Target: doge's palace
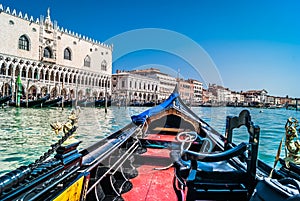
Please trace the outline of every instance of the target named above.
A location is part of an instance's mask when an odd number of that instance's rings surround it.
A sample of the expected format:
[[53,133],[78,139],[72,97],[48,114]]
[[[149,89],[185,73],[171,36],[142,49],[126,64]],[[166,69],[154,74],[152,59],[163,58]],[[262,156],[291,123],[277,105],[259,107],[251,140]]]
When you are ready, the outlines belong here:
[[42,16],[36,19],[24,13],[13,10],[0,4],[0,25],[1,29],[0,34],[0,87],[1,96],[10,94],[14,97],[16,78],[20,75],[22,81],[23,95],[27,94],[31,98],[37,98],[49,93],[51,97],[62,96],[65,98],[80,99],[85,98],[96,99],[104,97],[106,93],[111,96],[112,55],[113,46],[104,44],[82,35],[58,26],[56,21],[51,20],[50,9],[47,10],[46,17]]

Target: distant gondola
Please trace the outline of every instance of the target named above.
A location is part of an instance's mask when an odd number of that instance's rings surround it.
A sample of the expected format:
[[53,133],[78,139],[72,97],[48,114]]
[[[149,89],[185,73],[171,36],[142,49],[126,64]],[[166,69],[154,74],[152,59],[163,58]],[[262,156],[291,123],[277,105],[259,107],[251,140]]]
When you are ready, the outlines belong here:
[[[48,93],[47,95],[39,99],[35,100],[31,100],[25,101],[27,100],[21,100],[20,103],[20,107],[37,108],[42,107],[45,102],[50,98],[50,96]],[[13,106],[15,107],[17,106],[15,101],[10,101],[9,104],[9,106]]]
[[[78,103],[78,106],[83,107],[105,107],[105,100],[101,100],[103,99],[99,100],[91,101],[86,101]],[[107,104],[108,107],[111,106],[111,100],[109,100],[108,99]]]
[[134,102],[130,104],[130,106],[135,107],[151,107],[155,106],[155,102],[148,102],[142,103],[138,102]]
[[60,101],[55,105],[53,106],[60,107],[73,107],[77,106],[81,104],[87,100],[77,100],[77,105],[76,104],[76,99],[68,99],[63,101],[63,105],[62,106],[62,101]]
[[11,94],[10,96],[4,96],[0,98],[0,105],[4,104],[10,100],[11,100],[11,96],[12,98]]
[[[105,99],[101,99],[103,100],[96,100],[95,103],[95,107],[105,107]],[[107,105],[108,107],[111,106],[111,100],[107,100]]]
[[42,107],[53,107],[58,105],[58,104],[62,99],[62,97],[57,97],[57,98],[45,101],[42,105]]

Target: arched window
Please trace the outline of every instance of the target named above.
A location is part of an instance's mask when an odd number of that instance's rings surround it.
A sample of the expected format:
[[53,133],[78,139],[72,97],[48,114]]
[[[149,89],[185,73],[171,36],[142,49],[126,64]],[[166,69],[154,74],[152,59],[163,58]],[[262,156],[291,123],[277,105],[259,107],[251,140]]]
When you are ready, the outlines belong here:
[[71,60],[71,52],[69,48],[66,48],[64,51],[64,59],[69,60]]
[[42,79],[44,79],[44,71],[45,70],[41,69],[39,78]]
[[55,79],[56,82],[59,82],[59,72],[56,72]]
[[50,48],[48,47],[47,46],[44,50],[44,52],[43,56],[47,58],[52,58],[52,52]]
[[47,70],[45,74],[45,80],[49,80],[49,71]]
[[27,78],[26,77],[26,68],[24,67],[22,68],[21,77]]
[[91,62],[91,58],[87,55],[84,60],[84,66],[89,67],[90,67]]
[[30,48],[28,47],[30,46],[28,37],[24,35],[22,35],[19,39],[19,49],[25,50],[29,51]]
[[32,74],[33,74],[31,66],[28,71],[28,78],[32,78]]
[[50,81],[54,81],[54,71],[51,71],[50,76]]
[[39,79],[38,73],[38,69],[35,69],[34,74],[34,79],[38,79],[37,80]]
[[6,75],[6,70],[4,64],[2,64],[1,69],[1,75]]
[[107,63],[104,59],[101,64],[101,70],[106,71],[107,69]]

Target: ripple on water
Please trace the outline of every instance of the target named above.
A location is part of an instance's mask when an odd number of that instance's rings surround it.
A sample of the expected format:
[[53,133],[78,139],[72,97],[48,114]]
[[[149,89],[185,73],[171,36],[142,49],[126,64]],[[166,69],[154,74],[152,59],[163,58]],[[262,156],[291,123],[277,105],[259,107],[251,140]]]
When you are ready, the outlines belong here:
[[[49,125],[55,121],[66,122],[68,116],[71,110],[65,107],[64,111],[56,108],[44,109],[16,108],[8,107],[0,111],[0,150],[1,152],[0,175],[22,165],[27,165],[33,162],[49,149],[51,144],[56,143],[60,136],[54,134]],[[131,107],[123,108],[111,107],[105,113],[103,108],[82,108],[79,121],[79,127],[75,136],[79,140],[83,141],[79,147],[81,149],[94,143],[125,126],[131,121],[130,117],[143,111],[149,108]],[[273,165],[274,157],[277,151],[278,145],[284,133],[284,126],[287,118],[293,116],[300,119],[300,113],[295,111],[285,110],[270,110],[264,109],[262,113],[257,109],[249,109],[254,123],[260,126],[261,130],[259,157],[268,163],[269,165]],[[211,126],[221,133],[225,134],[226,115],[238,115],[243,108],[238,108],[220,107],[212,108],[196,107],[191,109]],[[245,127],[234,131],[234,141],[237,142],[248,140]]]

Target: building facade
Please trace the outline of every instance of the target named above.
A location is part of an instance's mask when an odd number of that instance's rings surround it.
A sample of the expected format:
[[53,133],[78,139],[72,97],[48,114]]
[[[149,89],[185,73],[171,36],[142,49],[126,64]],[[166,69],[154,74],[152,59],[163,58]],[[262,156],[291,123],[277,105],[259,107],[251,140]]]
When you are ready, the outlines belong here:
[[190,105],[191,104],[192,104],[194,96],[194,91],[193,84],[187,80],[179,79],[177,79],[178,86],[178,90],[182,100],[186,103]]
[[112,98],[117,99],[118,99],[122,101],[127,104],[134,103],[139,102],[137,103],[156,102],[157,104],[158,98],[158,91],[157,91],[159,84],[158,80],[153,78],[141,75],[128,72],[125,72],[117,71],[117,73],[112,75],[112,92],[114,97]]
[[42,16],[35,20],[27,15],[8,8],[4,8],[0,3],[0,25],[1,29],[0,36],[1,43],[0,48],[0,87],[2,95],[7,95],[14,92],[16,78],[20,75],[22,82],[23,94],[27,93],[32,97],[37,97],[50,93],[51,97],[60,96],[67,98],[100,98],[107,94],[111,94],[112,54],[113,47],[99,42],[84,36],[58,26],[56,21],[51,20],[50,11],[48,8],[46,18]]
[[201,104],[203,100],[202,93],[203,95],[203,83],[197,80],[192,79],[188,79],[188,82],[191,83],[191,88],[192,86],[193,92],[192,102],[191,104],[195,106],[197,106]]
[[140,70],[136,70],[130,71],[131,73],[136,74],[142,75],[148,77],[155,79],[159,81],[158,90],[157,88],[158,94],[158,100],[164,100],[168,98],[169,96],[173,91],[177,83],[176,78],[173,77],[167,74],[160,72],[160,70],[155,68],[150,68],[148,69]]
[[267,98],[268,92],[264,89],[260,90],[249,90],[245,92],[241,93],[245,96],[245,101],[249,103],[261,103],[263,104],[267,102]]
[[231,92],[229,89],[222,86],[221,86],[214,84],[209,84],[208,91],[212,92],[212,93],[216,98],[216,102],[220,104],[226,104],[227,102],[231,102],[234,101],[230,99],[232,99]]

